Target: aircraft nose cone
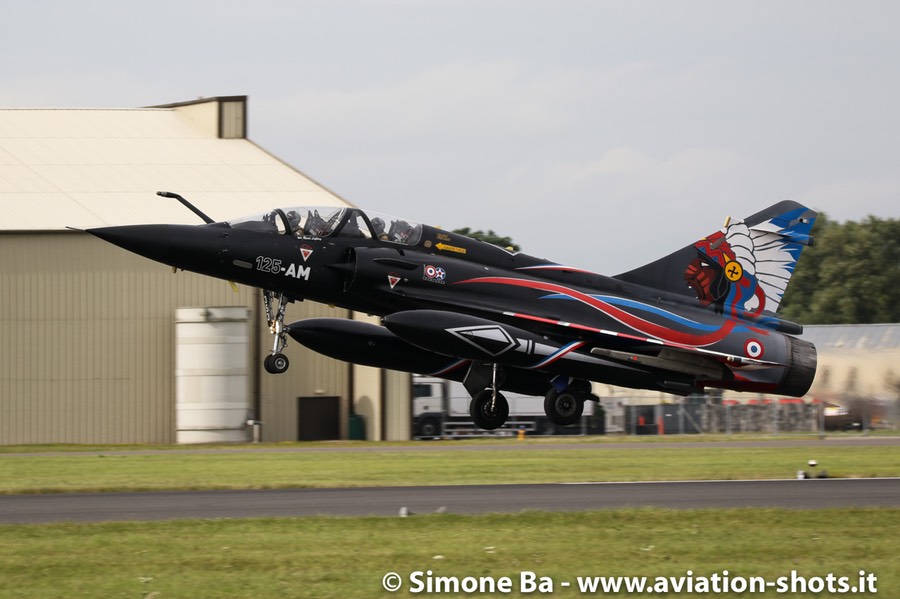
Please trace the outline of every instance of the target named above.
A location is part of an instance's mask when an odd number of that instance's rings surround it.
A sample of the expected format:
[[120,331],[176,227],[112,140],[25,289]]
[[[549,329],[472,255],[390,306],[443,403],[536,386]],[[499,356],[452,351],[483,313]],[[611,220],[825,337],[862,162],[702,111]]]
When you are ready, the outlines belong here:
[[105,241],[148,258],[162,262],[169,263],[173,255],[172,241],[179,239],[178,225],[131,225],[129,226],[117,226],[88,229],[87,232]]
[[218,267],[221,253],[225,250],[223,231],[219,228],[203,225],[182,225],[154,224],[106,227],[90,229],[87,232],[105,241],[142,256],[171,266],[215,276],[209,269]]

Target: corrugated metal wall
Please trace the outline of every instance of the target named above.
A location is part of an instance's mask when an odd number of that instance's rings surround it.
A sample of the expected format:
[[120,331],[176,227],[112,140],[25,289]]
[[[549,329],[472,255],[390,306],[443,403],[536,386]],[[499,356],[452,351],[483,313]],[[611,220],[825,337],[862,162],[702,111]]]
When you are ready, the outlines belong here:
[[[184,306],[248,306],[253,310],[252,323],[260,323],[258,290],[242,287],[236,295],[225,282],[189,273],[172,274],[172,270],[80,233],[0,234],[0,399],[0,444],[65,443],[174,443],[174,309]],[[265,441],[296,440],[296,396],[319,394],[347,397],[349,378],[347,365],[314,354],[292,342],[287,352],[292,364],[287,374],[275,376],[262,372],[259,388]],[[309,302],[290,305],[286,322],[314,315],[343,316],[347,313]],[[263,323],[258,332],[263,356],[272,341]],[[251,372],[262,371],[259,361],[252,361]],[[251,376],[251,398],[255,392],[255,376]]]
[[[262,428],[264,441],[298,441],[297,398],[311,396],[337,396],[342,398],[342,431],[346,436],[347,408],[350,380],[349,365],[316,353],[291,340],[285,353],[291,362],[289,370],[281,375],[270,375],[258,366],[262,379]],[[349,312],[313,302],[296,302],[289,305],[286,311],[285,321],[286,325],[301,318],[320,317],[347,317]],[[260,323],[263,358],[271,347],[272,339],[265,324],[264,316],[255,321]]]

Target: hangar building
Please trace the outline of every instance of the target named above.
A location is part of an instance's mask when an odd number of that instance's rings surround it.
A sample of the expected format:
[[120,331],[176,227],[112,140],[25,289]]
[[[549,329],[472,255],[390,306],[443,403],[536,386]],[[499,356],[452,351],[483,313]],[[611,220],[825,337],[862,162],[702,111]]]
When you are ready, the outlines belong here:
[[[223,373],[242,398],[240,421],[258,420],[262,441],[363,436],[372,440],[409,438],[410,377],[406,374],[348,365],[317,355],[292,342],[286,351],[293,365],[284,375],[268,375],[261,364],[271,344],[259,290],[241,287],[235,294],[226,282],[184,272],[174,274],[168,267],[131,254],[73,228],[150,223],[198,224],[198,218],[174,200],[156,197],[158,189],[180,193],[213,217],[225,219],[265,212],[280,206],[345,206],[347,202],[247,139],[247,97],[231,96],[139,109],[0,109],[0,349],[0,444],[89,443],[173,443],[180,435],[176,388],[195,389],[179,382],[179,376],[192,374],[191,365],[176,367],[177,319],[197,320],[214,327],[231,320],[240,348],[235,363],[200,374],[210,379]],[[285,322],[323,315],[354,317],[346,311],[308,302],[289,304]],[[215,430],[217,418],[196,427]],[[188,407],[194,399],[190,396],[177,399]],[[201,310],[176,312],[192,305]]]
[[813,325],[805,327],[804,337],[816,345],[819,356],[819,364],[814,382],[808,396],[849,408],[862,399],[883,406],[883,417],[896,423],[900,412],[900,339],[900,323],[833,325]]

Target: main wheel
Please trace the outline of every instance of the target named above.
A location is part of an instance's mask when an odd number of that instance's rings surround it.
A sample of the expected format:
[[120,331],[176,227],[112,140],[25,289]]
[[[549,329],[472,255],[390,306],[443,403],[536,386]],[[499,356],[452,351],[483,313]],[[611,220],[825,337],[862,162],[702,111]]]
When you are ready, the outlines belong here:
[[562,426],[566,426],[578,422],[582,415],[584,407],[584,401],[574,394],[565,391],[561,393],[552,388],[545,397],[544,407],[547,417],[556,424]]
[[264,367],[266,371],[272,374],[280,374],[285,372],[289,366],[289,360],[284,354],[279,353],[273,354],[267,356],[264,361]]
[[470,402],[470,415],[474,423],[479,427],[486,430],[494,430],[502,426],[507,420],[509,413],[509,405],[506,399],[501,393],[497,392],[495,402],[493,399],[493,392],[489,389],[485,389],[476,395]]

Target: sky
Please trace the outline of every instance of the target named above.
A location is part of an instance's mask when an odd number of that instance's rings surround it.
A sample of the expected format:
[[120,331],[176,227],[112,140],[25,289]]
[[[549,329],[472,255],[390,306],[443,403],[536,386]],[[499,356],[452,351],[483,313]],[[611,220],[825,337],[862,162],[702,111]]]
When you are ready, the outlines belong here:
[[177,1],[33,0],[6,5],[0,25],[0,107],[142,107],[224,95],[248,95],[248,138],[357,206],[447,228],[491,229],[518,242],[527,253],[612,276],[681,248],[721,227],[726,217],[742,218],[782,199],[794,199],[841,221],[900,217],[900,2],[738,1],[332,0]]

